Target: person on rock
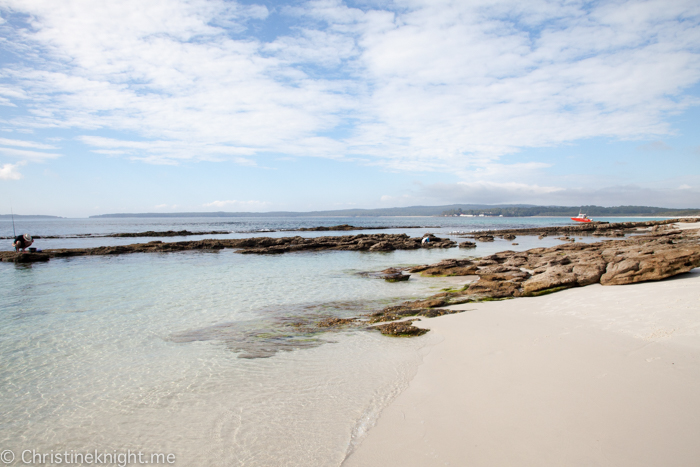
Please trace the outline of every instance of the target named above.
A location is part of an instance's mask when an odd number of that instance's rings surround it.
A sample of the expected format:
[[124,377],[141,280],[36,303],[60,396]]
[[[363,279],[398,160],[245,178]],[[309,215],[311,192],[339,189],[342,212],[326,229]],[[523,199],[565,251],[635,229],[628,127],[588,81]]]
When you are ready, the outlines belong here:
[[13,245],[16,251],[20,251],[20,249],[24,251],[33,244],[33,240],[30,234],[22,234],[24,235],[17,236],[14,240]]

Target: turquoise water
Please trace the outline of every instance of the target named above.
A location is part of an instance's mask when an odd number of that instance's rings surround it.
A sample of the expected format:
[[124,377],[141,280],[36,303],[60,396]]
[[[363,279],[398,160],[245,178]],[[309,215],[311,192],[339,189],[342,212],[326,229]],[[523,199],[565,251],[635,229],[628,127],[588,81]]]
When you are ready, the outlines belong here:
[[[436,341],[431,334],[412,339],[396,339],[361,330],[299,335],[289,323],[316,317],[351,316],[406,299],[421,297],[464,281],[456,278],[426,279],[413,276],[409,282],[391,283],[357,274],[393,266],[431,263],[444,259],[557,244],[559,240],[518,237],[516,246],[502,240],[480,244],[476,250],[421,250],[384,253],[352,252],[297,253],[272,256],[241,255],[231,251],[68,258],[32,265],[0,264],[0,330],[0,404],[4,411],[0,426],[0,448],[16,450],[138,450],[176,454],[178,465],[315,466],[338,465],[376,419],[380,411],[410,380],[427,348]],[[79,233],[84,228],[62,219],[52,232],[50,222],[33,226],[49,233]],[[441,234],[475,226],[453,223],[429,230]],[[134,231],[154,229],[154,224],[129,220]],[[159,230],[181,229],[178,223],[163,225]],[[208,230],[207,224],[194,224],[189,230]],[[418,237],[428,230],[416,229],[405,232]],[[364,225],[364,220],[331,222]],[[102,230],[114,231],[123,224],[116,223]],[[113,239],[69,239],[73,242]],[[436,218],[422,218],[420,222],[433,223]],[[493,220],[478,227],[493,228]],[[306,225],[319,225],[313,218]]]

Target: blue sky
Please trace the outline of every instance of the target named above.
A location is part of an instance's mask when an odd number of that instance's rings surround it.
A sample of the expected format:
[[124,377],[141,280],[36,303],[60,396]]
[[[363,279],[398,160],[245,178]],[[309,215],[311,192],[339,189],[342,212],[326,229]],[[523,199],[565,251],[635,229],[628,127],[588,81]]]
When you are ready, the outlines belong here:
[[76,217],[115,212],[234,211],[308,210],[472,203],[595,204],[607,206],[629,204],[700,208],[700,4],[696,1],[459,1],[419,0],[313,1],[125,0],[118,2],[78,0],[0,0],[0,212],[47,214]]

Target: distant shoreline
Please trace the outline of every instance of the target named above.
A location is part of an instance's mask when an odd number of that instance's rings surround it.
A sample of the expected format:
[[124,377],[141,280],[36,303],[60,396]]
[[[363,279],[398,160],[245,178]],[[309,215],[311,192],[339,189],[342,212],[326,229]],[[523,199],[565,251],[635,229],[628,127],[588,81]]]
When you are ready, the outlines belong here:
[[[14,219],[31,220],[76,220],[99,219],[134,219],[185,218],[256,218],[260,219],[271,218],[275,216],[209,216],[205,215],[199,216],[161,216],[155,215],[151,217],[143,216],[142,215],[131,217],[119,215],[113,217],[106,215],[83,217],[68,217],[44,215],[19,215],[15,214]],[[459,216],[423,215],[395,215],[367,216],[328,216],[311,215],[307,216],[280,216],[278,217],[299,218],[321,218],[330,219],[353,218],[364,218],[368,219],[375,218],[450,218]],[[641,218],[652,219],[682,219],[699,217],[696,215],[678,216],[672,215],[640,215],[619,215],[591,216],[593,220],[614,218],[617,219],[637,219]],[[485,216],[463,217],[467,219],[534,219],[538,218],[545,219],[549,218],[554,219],[570,219],[571,216],[562,215],[543,216],[538,215],[536,216]],[[0,221],[11,221],[11,215],[0,214]],[[289,229],[290,232],[296,229]]]
[[491,205],[461,204],[459,205],[427,206],[416,206],[370,209],[349,209],[300,212],[291,211],[251,212],[226,212],[222,211],[210,212],[148,213],[115,213],[90,216],[90,218],[129,218],[150,217],[154,218],[185,217],[351,217],[455,217],[461,214],[488,217],[544,217],[557,216],[568,217],[575,216],[580,212],[586,213],[590,217],[667,217],[696,216],[700,215],[700,208],[674,208],[643,206],[619,206],[613,207],[591,206],[546,206],[524,205]]
[[0,214],[0,220],[12,220],[13,216],[16,219],[30,220],[31,219],[65,219],[67,218],[59,216],[43,215],[27,215],[13,214],[15,215],[9,214]]

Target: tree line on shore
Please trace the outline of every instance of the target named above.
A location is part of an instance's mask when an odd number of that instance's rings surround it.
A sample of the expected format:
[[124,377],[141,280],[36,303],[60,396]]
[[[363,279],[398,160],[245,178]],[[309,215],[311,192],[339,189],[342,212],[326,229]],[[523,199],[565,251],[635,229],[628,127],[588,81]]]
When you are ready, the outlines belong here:
[[700,215],[700,209],[680,209],[644,206],[627,206],[605,207],[589,205],[576,207],[560,206],[508,206],[492,207],[484,209],[469,209],[457,208],[443,211],[441,216],[458,216],[462,215],[473,216],[501,216],[505,217],[560,216],[572,217],[585,212],[589,217],[624,216],[667,216],[672,217]]

